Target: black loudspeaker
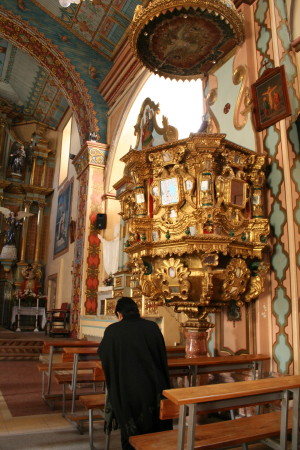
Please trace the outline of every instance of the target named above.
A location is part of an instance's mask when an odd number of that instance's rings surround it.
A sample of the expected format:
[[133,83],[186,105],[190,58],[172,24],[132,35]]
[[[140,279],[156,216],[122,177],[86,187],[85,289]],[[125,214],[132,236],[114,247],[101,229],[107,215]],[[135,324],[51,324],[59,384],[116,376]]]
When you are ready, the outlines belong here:
[[100,230],[102,229],[106,229],[107,220],[107,216],[106,214],[99,213],[96,217],[95,227]]

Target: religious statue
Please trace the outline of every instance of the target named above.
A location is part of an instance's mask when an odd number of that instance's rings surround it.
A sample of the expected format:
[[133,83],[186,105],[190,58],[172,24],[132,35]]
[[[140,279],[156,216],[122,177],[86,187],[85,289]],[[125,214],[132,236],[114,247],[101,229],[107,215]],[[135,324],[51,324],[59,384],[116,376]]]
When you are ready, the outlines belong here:
[[26,161],[30,162],[32,150],[32,145],[30,144],[22,144],[16,141],[12,144],[8,163],[12,174],[18,175],[22,175],[25,164]]
[[21,225],[21,222],[17,219],[16,215],[12,210],[7,217],[6,215],[7,230],[6,228],[4,239],[4,245],[15,245],[16,243],[15,235],[16,233],[17,227]]
[[0,257],[2,259],[10,259],[14,260],[17,259],[16,242],[16,234],[18,227],[22,226],[23,220],[26,217],[32,216],[34,214],[23,211],[16,213],[8,208],[0,207],[0,212],[4,215],[7,226],[6,230],[0,233],[4,235],[4,245],[1,252]]
[[[45,308],[47,301],[47,297],[40,293],[38,283],[42,276],[42,272],[40,268],[37,264],[31,264],[29,263],[21,269],[21,273],[24,279],[21,289],[16,292],[15,298],[18,303],[20,309],[21,306],[30,307],[35,307],[37,312],[39,307]],[[35,330],[33,331],[38,331],[38,314],[36,314]]]
[[40,279],[42,275],[42,273],[40,269],[37,265],[28,264],[27,266],[23,268],[21,272],[24,279],[24,281],[22,287],[22,292],[33,292],[38,295],[38,282]]
[[153,111],[148,108],[147,107],[145,114],[145,120],[142,121],[142,148],[152,147],[153,137],[154,124],[153,117]]

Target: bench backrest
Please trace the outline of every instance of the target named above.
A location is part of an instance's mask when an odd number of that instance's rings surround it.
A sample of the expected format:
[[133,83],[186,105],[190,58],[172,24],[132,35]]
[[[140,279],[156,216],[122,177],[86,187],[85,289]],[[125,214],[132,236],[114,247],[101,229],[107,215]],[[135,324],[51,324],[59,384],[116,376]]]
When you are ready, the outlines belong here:
[[293,375],[274,378],[268,378],[230,383],[214,384],[182,388],[171,389],[163,391],[163,395],[171,400],[176,404],[180,405],[184,404],[203,403],[222,400],[252,396],[285,391],[300,387],[300,375]]
[[[171,400],[167,399],[160,400],[160,412],[159,416],[161,420],[174,419],[179,419],[179,409],[180,409],[179,405],[174,404]],[[217,413],[223,411],[227,411],[233,408],[231,407],[213,407],[213,406],[204,411],[197,411],[197,415],[205,415],[213,413]],[[270,400],[266,401],[262,401],[260,402],[256,401],[249,405],[249,403],[245,406],[251,406],[269,404],[273,402],[277,402],[277,400]]]

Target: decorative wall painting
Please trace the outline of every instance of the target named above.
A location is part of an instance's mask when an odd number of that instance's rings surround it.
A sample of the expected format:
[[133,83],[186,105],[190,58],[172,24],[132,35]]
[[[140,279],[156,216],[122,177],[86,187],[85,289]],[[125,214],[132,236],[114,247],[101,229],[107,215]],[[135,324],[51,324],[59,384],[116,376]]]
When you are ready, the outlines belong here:
[[69,237],[70,228],[69,227],[70,219],[70,215],[72,195],[72,191],[73,183],[69,182],[59,195],[58,199],[58,203],[56,221],[55,237],[54,248],[54,256],[68,249]]

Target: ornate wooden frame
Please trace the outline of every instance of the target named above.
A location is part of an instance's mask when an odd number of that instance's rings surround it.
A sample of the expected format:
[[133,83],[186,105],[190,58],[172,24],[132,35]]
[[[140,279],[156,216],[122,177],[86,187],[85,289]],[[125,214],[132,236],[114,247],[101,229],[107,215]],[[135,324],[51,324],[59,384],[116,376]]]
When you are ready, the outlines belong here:
[[261,131],[288,116],[291,115],[291,109],[287,86],[284,65],[273,69],[267,69],[259,79],[251,86],[252,92],[252,96],[254,107],[253,111],[255,119],[256,127],[257,131]]

